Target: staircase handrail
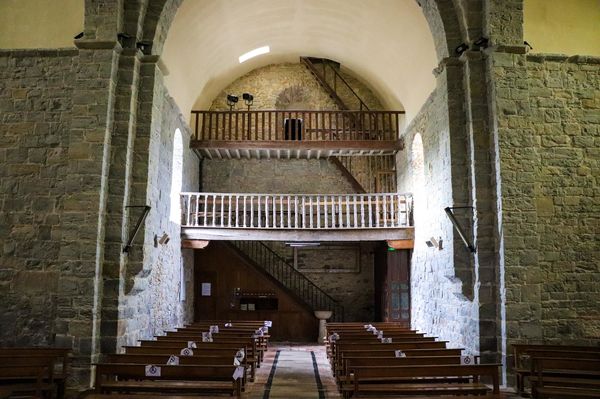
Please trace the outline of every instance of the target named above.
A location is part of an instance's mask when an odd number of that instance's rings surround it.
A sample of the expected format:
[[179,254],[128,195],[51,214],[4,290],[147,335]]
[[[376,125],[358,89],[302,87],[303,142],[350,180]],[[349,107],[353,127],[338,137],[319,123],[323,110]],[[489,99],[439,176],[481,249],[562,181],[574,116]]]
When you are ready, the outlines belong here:
[[[339,78],[350,91],[355,98],[359,101],[361,112],[365,108],[368,112],[370,109],[368,106],[353,89],[343,76],[331,65],[330,61],[324,58],[310,57],[300,57],[304,60],[314,65],[311,60],[312,59],[320,60],[321,64],[324,66],[323,71],[323,79],[326,83],[326,78],[325,67],[329,67],[334,74],[334,93],[335,91],[337,95],[336,79]],[[314,70],[317,70],[316,66]]]
[[[249,245],[259,245],[262,250],[267,253],[263,257],[272,256],[270,257],[286,267],[287,272],[294,276],[295,278],[287,280],[292,281],[301,281],[314,292],[315,292],[325,300],[320,300],[314,301],[315,297],[311,295],[309,301],[311,306],[320,305],[324,304],[329,308],[324,310],[332,310],[337,314],[338,318],[343,318],[343,306],[336,300],[316,285],[302,273],[298,271],[276,252],[262,242],[258,241],[230,241],[237,248],[245,252],[249,258],[252,254],[244,251],[246,242],[251,244]],[[256,259],[251,259],[260,266],[261,266],[280,282],[285,285],[281,275],[282,273],[277,273],[274,269],[271,262],[263,262],[259,263]],[[287,287],[293,290],[297,287]],[[317,311],[322,309],[313,309]]]

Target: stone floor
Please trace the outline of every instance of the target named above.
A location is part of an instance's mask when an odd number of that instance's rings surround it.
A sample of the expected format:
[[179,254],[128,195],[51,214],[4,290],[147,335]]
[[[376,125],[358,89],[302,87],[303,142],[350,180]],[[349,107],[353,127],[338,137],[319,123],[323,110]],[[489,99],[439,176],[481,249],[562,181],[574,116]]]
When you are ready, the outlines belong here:
[[[265,357],[265,361],[257,372],[256,381],[248,386],[247,392],[242,395],[242,399],[318,399],[341,398],[338,392],[325,351],[325,346],[310,344],[272,343]],[[497,399],[511,399],[520,397],[504,391]],[[317,366],[318,376],[315,370],[315,362]],[[418,399],[427,399],[428,397],[422,396]]]
[[[270,346],[270,350],[266,353],[265,361],[257,373],[256,383],[250,385],[243,398],[252,399],[289,399],[293,398],[308,399],[340,398],[326,356],[324,347],[311,344],[274,343]],[[276,366],[273,371],[274,358],[277,358]],[[318,375],[315,371],[315,362],[317,366]],[[271,378],[271,384],[268,383]]]

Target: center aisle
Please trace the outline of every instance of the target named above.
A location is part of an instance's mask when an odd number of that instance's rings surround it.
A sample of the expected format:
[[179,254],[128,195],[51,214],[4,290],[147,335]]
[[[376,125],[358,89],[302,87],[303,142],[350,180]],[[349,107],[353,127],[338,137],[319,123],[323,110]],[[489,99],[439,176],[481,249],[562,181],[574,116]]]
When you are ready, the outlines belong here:
[[265,361],[257,373],[257,381],[248,393],[242,396],[251,399],[289,399],[293,398],[304,399],[311,399],[340,398],[331,371],[325,352],[325,346],[277,344],[270,345]]

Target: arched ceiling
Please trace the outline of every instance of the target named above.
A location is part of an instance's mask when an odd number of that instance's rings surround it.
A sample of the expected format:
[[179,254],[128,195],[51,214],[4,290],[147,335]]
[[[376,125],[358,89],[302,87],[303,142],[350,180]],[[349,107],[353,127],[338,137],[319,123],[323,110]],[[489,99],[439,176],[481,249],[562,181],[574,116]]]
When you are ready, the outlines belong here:
[[[298,62],[298,56],[325,57],[339,62],[367,82],[380,96],[385,106],[392,109],[405,109],[408,122],[414,117],[435,86],[432,70],[437,64],[433,39],[425,18],[415,0],[185,0],[178,10],[166,41],[162,60],[167,70],[166,85],[184,114],[188,115],[191,109],[206,107],[219,92],[232,81],[255,68],[278,62]],[[237,57],[251,50],[266,45],[270,46],[271,52],[240,64]]]

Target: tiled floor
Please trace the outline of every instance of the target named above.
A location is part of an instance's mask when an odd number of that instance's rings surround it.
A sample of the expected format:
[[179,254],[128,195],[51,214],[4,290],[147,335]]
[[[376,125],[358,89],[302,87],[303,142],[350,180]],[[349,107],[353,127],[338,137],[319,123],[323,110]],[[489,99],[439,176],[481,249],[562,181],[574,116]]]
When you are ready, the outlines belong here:
[[[270,345],[270,350],[266,353],[265,361],[257,373],[256,383],[250,385],[247,392],[243,396],[248,399],[321,399],[340,398],[331,371],[323,346],[282,343]],[[277,355],[277,365],[273,374],[270,391],[267,384],[272,368],[273,362]],[[317,364],[320,383],[320,390],[318,384],[313,362],[313,354]]]
[[[242,395],[243,399],[321,399],[340,398],[325,352],[325,347],[313,344],[272,343],[265,357],[265,361],[257,372],[256,381],[248,386],[247,391]],[[511,399],[519,397],[504,391],[497,399]],[[313,361],[313,353],[318,369],[318,377],[321,384],[318,384]],[[277,356],[275,371],[271,373],[273,364]],[[268,382],[272,373],[272,380],[268,390]],[[418,399],[427,399],[428,397],[422,396]]]

